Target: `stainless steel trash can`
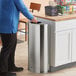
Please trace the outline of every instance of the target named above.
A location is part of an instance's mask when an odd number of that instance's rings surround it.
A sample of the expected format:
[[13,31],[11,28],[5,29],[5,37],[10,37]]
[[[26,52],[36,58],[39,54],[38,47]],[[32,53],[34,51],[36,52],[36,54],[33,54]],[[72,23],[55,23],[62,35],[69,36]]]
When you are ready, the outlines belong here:
[[28,26],[29,31],[28,29],[29,34],[28,39],[28,51],[29,49],[28,56],[28,70],[32,72],[39,73],[48,73],[49,67],[49,65],[48,56],[49,58],[48,54],[49,56],[48,51],[48,24],[44,24],[40,22],[36,23],[38,24],[33,23],[29,23],[29,28]]

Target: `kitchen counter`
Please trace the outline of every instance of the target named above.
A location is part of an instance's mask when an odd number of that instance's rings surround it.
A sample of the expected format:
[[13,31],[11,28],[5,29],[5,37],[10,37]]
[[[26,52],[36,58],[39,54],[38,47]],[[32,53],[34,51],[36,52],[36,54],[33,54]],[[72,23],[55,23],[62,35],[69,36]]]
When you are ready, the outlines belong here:
[[[50,55],[49,59],[49,63],[51,67],[51,71],[53,71],[54,68],[56,71],[57,66],[58,67],[62,68],[60,67],[65,67],[65,65],[67,66],[68,64],[72,64],[71,65],[75,62],[76,62],[76,14],[74,14],[63,16],[47,16],[40,14],[36,15],[38,14],[33,15],[36,16],[38,20],[39,21],[40,21],[45,24],[48,24],[49,25],[48,28],[49,26],[48,31],[49,35],[48,37],[49,43],[48,47],[49,45],[49,55]],[[74,64],[76,65],[76,63]]]
[[47,16],[43,14],[36,14],[35,12],[34,16],[36,16],[36,17],[45,19],[53,21],[61,21],[65,20],[76,19],[76,14],[65,15],[61,16]]

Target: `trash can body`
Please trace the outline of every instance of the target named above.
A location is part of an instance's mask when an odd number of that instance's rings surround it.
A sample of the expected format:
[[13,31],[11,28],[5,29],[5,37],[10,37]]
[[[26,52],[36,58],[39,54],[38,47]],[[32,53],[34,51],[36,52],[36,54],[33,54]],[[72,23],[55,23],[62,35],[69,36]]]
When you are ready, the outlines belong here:
[[29,30],[28,45],[28,68],[31,72],[40,73],[47,73],[49,69],[49,64],[48,57],[49,57],[48,54],[49,56],[48,51],[48,25],[47,24],[37,23],[39,24],[29,23]]

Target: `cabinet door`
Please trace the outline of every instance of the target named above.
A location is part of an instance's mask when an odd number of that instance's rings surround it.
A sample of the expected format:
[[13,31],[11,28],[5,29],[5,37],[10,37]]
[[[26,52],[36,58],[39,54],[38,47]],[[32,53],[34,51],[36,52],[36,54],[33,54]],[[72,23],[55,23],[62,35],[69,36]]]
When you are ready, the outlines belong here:
[[71,44],[70,46],[71,36],[71,32],[69,31],[62,31],[64,32],[60,32],[56,33],[56,37],[55,41],[56,39],[55,44],[55,66],[57,66],[65,64],[71,62],[71,46],[70,48]]
[[75,62],[76,60],[76,29],[72,31],[72,62]]

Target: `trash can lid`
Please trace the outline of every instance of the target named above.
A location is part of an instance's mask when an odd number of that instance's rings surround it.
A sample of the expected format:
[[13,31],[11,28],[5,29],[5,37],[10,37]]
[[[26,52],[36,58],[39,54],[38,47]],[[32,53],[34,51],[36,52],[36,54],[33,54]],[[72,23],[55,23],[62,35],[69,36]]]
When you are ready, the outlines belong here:
[[29,22],[33,24],[39,24],[43,22],[36,22],[38,23],[33,22]]

